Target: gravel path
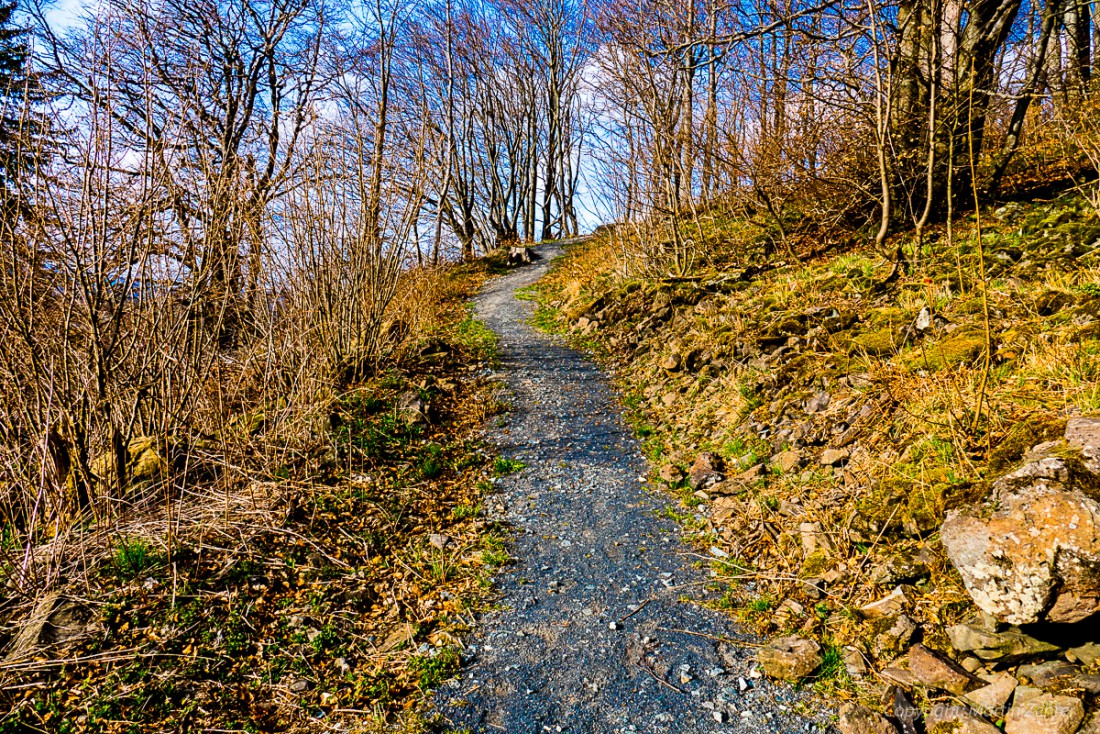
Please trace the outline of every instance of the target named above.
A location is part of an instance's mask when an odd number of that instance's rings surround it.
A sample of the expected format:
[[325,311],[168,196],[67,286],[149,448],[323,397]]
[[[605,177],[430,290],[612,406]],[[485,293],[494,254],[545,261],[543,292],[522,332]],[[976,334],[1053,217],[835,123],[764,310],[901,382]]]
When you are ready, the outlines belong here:
[[668,501],[642,483],[647,467],[603,373],[578,353],[527,325],[534,305],[514,298],[514,290],[538,281],[560,249],[550,244],[539,249],[540,261],[490,283],[476,301],[478,315],[500,336],[501,372],[512,408],[505,425],[489,428],[489,437],[508,457],[522,460],[528,468],[502,480],[488,508],[514,528],[513,563],[497,579],[502,595],[498,608],[480,619],[480,631],[468,644],[461,676],[444,686],[436,696],[437,708],[455,731],[479,732],[605,734],[624,732],[805,732],[825,730],[825,714],[809,716],[816,704],[806,695],[767,682],[754,670],[753,648],[718,643],[712,638],[726,636],[744,640],[723,615],[685,600],[704,597],[705,567],[698,569],[674,522],[658,514]]

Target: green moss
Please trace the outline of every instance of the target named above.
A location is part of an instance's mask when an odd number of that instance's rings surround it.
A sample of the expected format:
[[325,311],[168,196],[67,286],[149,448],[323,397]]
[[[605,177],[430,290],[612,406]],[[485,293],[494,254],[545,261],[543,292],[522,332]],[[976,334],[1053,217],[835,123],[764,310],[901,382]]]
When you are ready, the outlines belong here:
[[937,529],[944,516],[945,496],[952,483],[931,481],[918,482],[906,477],[885,479],[874,486],[867,496],[857,502],[858,516],[867,529],[875,533],[882,532],[890,533],[900,531],[910,535],[923,535]]
[[827,570],[831,564],[827,553],[823,550],[819,549],[807,556],[802,565],[800,576],[803,578],[813,578],[819,576]]
[[940,342],[926,346],[922,353],[914,354],[911,366],[921,368],[940,369],[944,367],[965,364],[974,364],[982,356],[985,346],[985,336],[983,331],[976,327],[961,327]]
[[905,309],[897,307],[888,307],[869,311],[866,317],[866,321],[872,326],[878,328],[889,326],[895,327],[904,325],[910,323],[915,319],[914,315]]
[[850,351],[857,353],[865,353],[870,356],[885,356],[893,354],[900,346],[895,336],[895,330],[888,326],[877,330],[861,334],[852,339],[850,345]]

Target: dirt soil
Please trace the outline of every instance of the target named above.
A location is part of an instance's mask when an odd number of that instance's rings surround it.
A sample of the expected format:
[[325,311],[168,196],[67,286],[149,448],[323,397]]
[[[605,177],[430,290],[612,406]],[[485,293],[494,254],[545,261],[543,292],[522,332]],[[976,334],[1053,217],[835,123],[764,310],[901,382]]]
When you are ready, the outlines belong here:
[[487,431],[508,458],[527,466],[501,479],[486,508],[513,528],[513,563],[498,577],[500,604],[480,620],[480,631],[467,642],[461,675],[437,692],[435,704],[454,731],[526,733],[565,732],[600,734],[616,732],[804,732],[825,730],[831,714],[809,693],[762,679],[754,661],[756,640],[734,629],[727,614],[708,608],[709,561],[683,545],[667,499],[644,481],[648,468],[605,375],[581,354],[528,325],[535,304],[516,298],[516,290],[537,282],[561,248],[549,245],[539,248],[536,262],[489,284],[476,301],[477,314],[500,338],[500,375],[512,410]]

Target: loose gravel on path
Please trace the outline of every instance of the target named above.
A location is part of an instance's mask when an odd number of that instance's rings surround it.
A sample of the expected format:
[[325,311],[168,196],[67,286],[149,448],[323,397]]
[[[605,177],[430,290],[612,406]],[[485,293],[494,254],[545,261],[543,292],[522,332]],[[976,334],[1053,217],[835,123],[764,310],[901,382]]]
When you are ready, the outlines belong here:
[[535,263],[490,283],[476,301],[477,314],[500,337],[501,371],[511,409],[504,424],[486,430],[505,456],[525,462],[527,468],[502,480],[488,505],[513,528],[512,564],[496,578],[502,595],[497,609],[480,618],[480,631],[467,644],[461,675],[436,693],[436,706],[453,731],[477,732],[603,734],[632,732],[721,734],[825,731],[827,715],[809,695],[765,681],[754,668],[752,647],[719,643],[715,638],[751,639],[737,632],[725,615],[684,600],[705,598],[706,564],[698,568],[675,523],[658,513],[669,501],[643,483],[647,467],[604,374],[582,355],[527,325],[534,305],[514,298],[515,290],[539,280],[560,248],[543,246]]

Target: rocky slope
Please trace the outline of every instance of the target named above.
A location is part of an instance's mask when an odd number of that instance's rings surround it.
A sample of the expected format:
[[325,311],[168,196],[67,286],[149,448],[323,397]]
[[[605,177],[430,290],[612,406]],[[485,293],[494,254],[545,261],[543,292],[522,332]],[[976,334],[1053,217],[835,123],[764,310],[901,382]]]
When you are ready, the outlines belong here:
[[[980,732],[1003,720],[1008,732],[1078,731],[1095,707],[1095,613],[1100,597],[1096,422],[1085,419],[1100,412],[1100,221],[1084,201],[1070,196],[1051,203],[1003,206],[983,214],[982,248],[971,220],[902,244],[914,255],[912,272],[890,282],[889,265],[873,252],[853,250],[801,263],[777,263],[761,258],[759,226],[708,214],[705,261],[690,277],[634,276],[630,234],[620,229],[577,248],[541,286],[539,324],[565,331],[614,369],[657,478],[682,501],[682,525],[714,559],[729,609],[753,626],[778,638],[771,654],[778,677],[811,676],[816,688],[892,716],[878,720],[867,708],[847,709],[840,721],[841,731],[914,731],[913,727]],[[823,665],[803,672],[788,657],[804,647],[803,638],[821,646]]]

